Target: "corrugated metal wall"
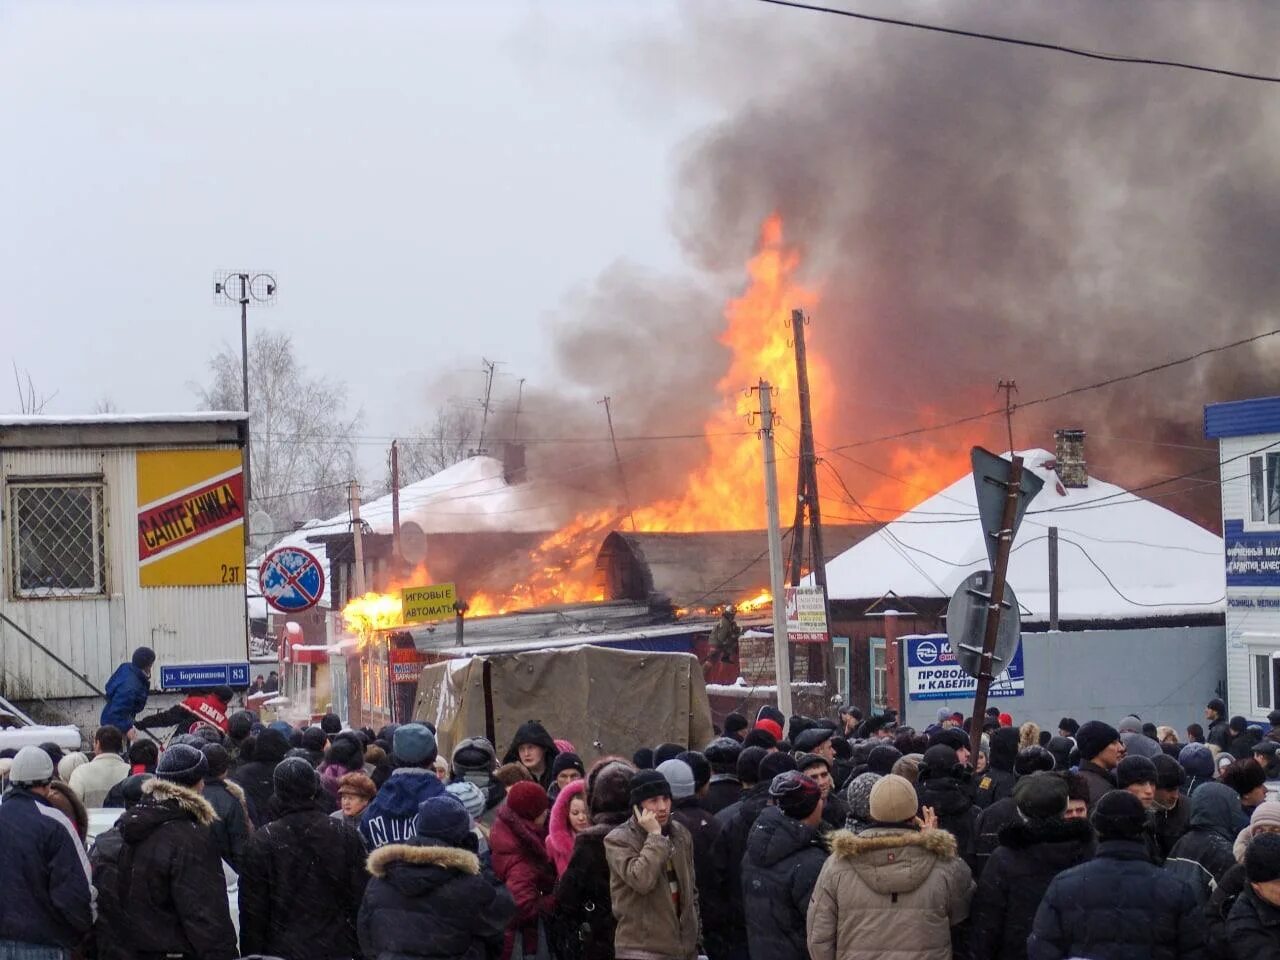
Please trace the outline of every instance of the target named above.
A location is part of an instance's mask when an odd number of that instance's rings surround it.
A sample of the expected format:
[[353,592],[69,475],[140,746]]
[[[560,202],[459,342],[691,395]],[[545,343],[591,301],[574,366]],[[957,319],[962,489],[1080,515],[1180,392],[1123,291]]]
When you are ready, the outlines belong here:
[[[0,610],[101,688],[114,669],[139,645],[151,646],[157,653],[157,665],[247,659],[244,586],[139,587],[136,466],[133,449],[50,449],[4,451],[0,466],[1,479],[35,476],[43,477],[101,475],[105,482],[104,497],[107,594],[88,598],[15,599],[10,569],[11,547],[7,499],[2,503],[4,542],[0,557]],[[7,625],[0,623],[0,661],[11,696],[56,698],[92,695],[92,691]]]

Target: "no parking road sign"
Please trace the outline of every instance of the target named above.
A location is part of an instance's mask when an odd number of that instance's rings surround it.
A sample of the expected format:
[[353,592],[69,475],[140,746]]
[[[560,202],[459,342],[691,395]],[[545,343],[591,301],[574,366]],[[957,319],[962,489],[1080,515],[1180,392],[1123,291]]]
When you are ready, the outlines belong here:
[[267,602],[276,609],[285,613],[296,613],[304,611],[315,605],[323,594],[325,583],[323,569],[318,559],[308,551],[294,547],[282,547],[268,554],[262,562],[259,572],[260,589]]

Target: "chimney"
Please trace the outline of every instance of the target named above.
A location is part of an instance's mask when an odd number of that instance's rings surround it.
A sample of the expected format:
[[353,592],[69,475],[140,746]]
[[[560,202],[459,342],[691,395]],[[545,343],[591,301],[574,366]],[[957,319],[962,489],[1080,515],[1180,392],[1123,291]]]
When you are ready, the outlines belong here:
[[512,485],[524,482],[527,476],[525,453],[525,446],[520,443],[508,442],[503,444],[503,476],[506,483]]
[[1055,449],[1056,471],[1064,487],[1069,488],[1087,488],[1089,480],[1084,448],[1086,433],[1083,429],[1060,429],[1055,431]]

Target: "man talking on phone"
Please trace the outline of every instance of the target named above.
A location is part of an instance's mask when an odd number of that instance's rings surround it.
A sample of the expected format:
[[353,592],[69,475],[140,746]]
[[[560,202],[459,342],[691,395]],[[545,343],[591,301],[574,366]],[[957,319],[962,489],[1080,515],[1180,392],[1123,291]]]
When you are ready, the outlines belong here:
[[604,842],[609,867],[613,913],[617,920],[615,951],[616,960],[694,960],[698,955],[700,928],[691,836],[686,829],[671,817],[672,793],[666,777],[654,770],[642,770],[632,777],[630,795],[633,814],[629,820],[609,833]]

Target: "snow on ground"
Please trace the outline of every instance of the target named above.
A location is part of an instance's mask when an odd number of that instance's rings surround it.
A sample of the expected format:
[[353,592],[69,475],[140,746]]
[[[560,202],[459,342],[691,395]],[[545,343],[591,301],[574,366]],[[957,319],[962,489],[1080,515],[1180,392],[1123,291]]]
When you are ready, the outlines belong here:
[[[1021,452],[1026,466],[1046,483],[1031,503],[1014,543],[1008,579],[1022,605],[1023,620],[1048,620],[1048,528],[1059,527],[1059,610],[1061,619],[1126,618],[1221,612],[1226,607],[1223,539],[1152,501],[1092,477],[1086,488],[1066,489],[1051,468],[1053,455],[1039,448]],[[827,571],[831,599],[875,600],[891,592],[901,597],[949,597],[969,574],[989,568],[972,475],[967,475],[828,563]]]

